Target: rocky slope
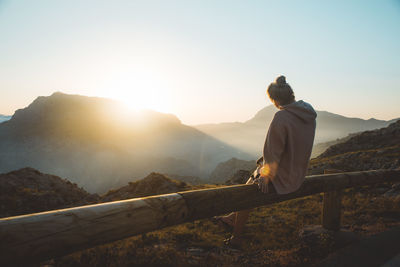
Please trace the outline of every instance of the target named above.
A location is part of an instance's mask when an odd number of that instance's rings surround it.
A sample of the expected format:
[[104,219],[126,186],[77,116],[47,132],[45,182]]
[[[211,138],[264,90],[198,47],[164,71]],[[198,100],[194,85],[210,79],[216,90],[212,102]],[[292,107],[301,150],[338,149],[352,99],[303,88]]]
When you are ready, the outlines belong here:
[[310,174],[316,174],[323,173],[323,170],[332,168],[347,171],[357,171],[377,169],[383,169],[396,168],[400,167],[400,119],[387,127],[371,131],[366,131],[352,137],[348,140],[342,143],[331,146],[326,151],[316,158],[311,160],[310,165]]
[[31,168],[25,168],[11,172],[0,174],[0,217],[7,217],[56,209],[84,205],[97,202],[99,198],[95,195],[90,194],[81,188],[67,180],[53,175],[45,174]]
[[[208,187],[207,185],[194,185],[170,178],[171,177],[158,173],[152,172],[144,178],[137,181],[131,182],[128,185],[112,190],[101,196],[89,193],[68,180],[53,175],[42,173],[37,170],[29,167],[7,173],[0,174],[0,217],[7,217],[38,212],[103,202],[113,201],[146,196],[170,193]],[[190,177],[198,181],[194,177]]]
[[229,160],[228,161],[222,162],[214,169],[210,176],[209,182],[212,183],[219,184],[223,184],[229,179],[233,178],[233,177],[238,171],[242,170],[251,172],[255,170],[256,166],[256,162],[257,161],[253,160],[248,161],[235,158],[233,158]]
[[192,187],[190,185],[184,182],[171,179],[163,174],[153,172],[144,178],[140,180],[135,182],[131,182],[127,185],[115,190],[111,190],[102,197],[102,201],[106,202],[109,201],[119,200],[132,198],[143,197],[153,195],[164,194],[188,190]]
[[352,133],[342,138],[338,138],[335,140],[330,141],[326,142],[319,143],[314,145],[313,148],[311,156],[311,158],[314,158],[320,155],[324,152],[331,146],[341,143],[342,143],[348,140],[352,137],[360,133]]
[[196,176],[187,176],[175,174],[166,174],[164,175],[174,180],[180,181],[193,185],[198,185],[205,184],[209,182],[208,179],[202,179]]
[[[115,201],[132,198],[143,197],[153,195],[164,194],[194,189],[207,187],[207,185],[194,185],[170,178],[171,177],[158,173],[152,172],[144,178],[137,181],[131,182],[127,185],[110,191],[103,195],[91,194],[80,188],[75,184],[66,179],[53,175],[42,173],[32,168],[28,167],[7,173],[0,174],[0,217],[6,217],[70,207],[79,206],[101,202]],[[190,177],[198,181],[194,177]]]
[[245,184],[249,178],[252,172],[251,172],[248,170],[238,170],[230,179],[226,180],[225,184],[228,185],[241,184]]

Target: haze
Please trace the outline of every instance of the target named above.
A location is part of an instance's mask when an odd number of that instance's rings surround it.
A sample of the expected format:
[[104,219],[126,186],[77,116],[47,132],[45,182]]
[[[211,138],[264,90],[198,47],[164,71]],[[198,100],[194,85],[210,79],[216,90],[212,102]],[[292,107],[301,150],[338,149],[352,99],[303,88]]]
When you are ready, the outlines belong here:
[[56,91],[75,94],[106,97],[122,100],[132,109],[146,108],[174,114],[185,124],[196,124],[229,121],[245,121],[268,104],[265,94],[266,87],[278,74],[284,74],[295,91],[297,98],[310,102],[315,108],[351,117],[374,118],[388,120],[399,116],[398,100],[400,96],[400,59],[399,46],[400,1],[163,1],[147,1],[0,1],[0,114],[13,114],[15,110],[26,106],[40,95],[50,95]]

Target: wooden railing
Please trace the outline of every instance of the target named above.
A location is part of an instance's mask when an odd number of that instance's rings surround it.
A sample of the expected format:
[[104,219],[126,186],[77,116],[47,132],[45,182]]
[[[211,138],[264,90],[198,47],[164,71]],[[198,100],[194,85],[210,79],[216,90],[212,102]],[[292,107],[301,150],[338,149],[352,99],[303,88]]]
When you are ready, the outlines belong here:
[[[338,192],[343,189],[353,187],[389,182],[400,181],[400,170],[379,170],[372,171],[341,173],[308,176],[300,189],[293,193],[283,195],[275,194],[264,194],[259,191],[256,185],[239,185],[183,192],[125,200],[38,213],[0,219],[0,266],[4,266],[38,262],[68,254],[72,252],[170,226],[239,210],[247,209],[324,192],[330,194],[329,199],[324,207],[324,214],[340,214],[340,205],[331,205],[335,200],[335,195],[327,192]],[[324,215],[325,219],[324,226],[336,230],[340,222],[340,217]]]

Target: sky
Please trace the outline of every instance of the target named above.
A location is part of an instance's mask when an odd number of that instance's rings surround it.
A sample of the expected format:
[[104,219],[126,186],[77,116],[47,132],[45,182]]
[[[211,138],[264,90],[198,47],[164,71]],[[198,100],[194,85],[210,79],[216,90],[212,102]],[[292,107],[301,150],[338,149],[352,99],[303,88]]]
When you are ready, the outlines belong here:
[[152,109],[162,112],[175,114],[185,125],[249,120],[258,111],[270,103],[266,95],[266,87],[279,75],[285,75],[298,100],[309,102],[318,110],[324,110],[350,117],[386,119],[400,118],[400,0],[286,1],[188,0],[98,1],[80,0],[58,1],[50,0],[24,1],[16,0],[10,1],[0,0],[0,114],[13,114],[15,110],[26,107],[38,96],[46,96],[58,91],[66,93],[113,98],[123,102],[132,109]]

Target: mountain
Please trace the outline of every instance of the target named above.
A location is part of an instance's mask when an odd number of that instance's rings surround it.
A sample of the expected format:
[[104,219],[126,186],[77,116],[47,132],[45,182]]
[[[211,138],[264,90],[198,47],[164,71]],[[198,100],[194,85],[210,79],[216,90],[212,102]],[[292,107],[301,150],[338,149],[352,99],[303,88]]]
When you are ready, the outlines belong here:
[[29,167],[6,173],[0,174],[0,217],[6,217],[52,210],[83,205],[141,197],[190,190],[193,186],[184,182],[172,179],[168,176],[158,173],[151,173],[144,178],[134,182],[129,182],[128,185],[112,190],[101,196],[89,193],[68,180],[50,174],[42,173],[35,169]]
[[0,217],[6,217],[57,209],[83,205],[94,203],[98,201],[98,196],[90,194],[81,188],[67,180],[53,175],[45,174],[31,168],[24,168],[12,172],[0,174]]
[[359,171],[381,169],[400,168],[400,119],[387,127],[375,130],[363,132],[352,137],[346,141],[329,147],[325,152],[310,161],[310,165],[309,174],[322,174],[324,169],[337,169],[343,171]]
[[156,195],[183,191],[190,190],[191,186],[185,182],[174,180],[162,174],[153,172],[144,178],[135,182],[131,182],[127,185],[115,190],[111,190],[105,194],[101,199],[106,202],[125,199],[143,197],[151,195]]
[[238,172],[242,171],[253,172],[256,168],[256,162],[257,161],[253,160],[248,161],[235,158],[231,158],[230,160],[223,162],[219,163],[215,169],[214,169],[210,175],[209,183],[213,183],[220,184],[226,183],[229,179],[238,180],[234,177]]
[[193,176],[188,176],[173,174],[164,174],[167,176],[171,178],[172,179],[180,181],[193,185],[198,185],[205,184],[209,183],[209,179],[200,179],[199,177]]
[[59,92],[47,97],[39,97],[27,107],[16,111],[10,120],[0,124],[0,172],[5,172],[28,166],[44,172],[66,177],[91,192],[103,192],[120,186],[129,181],[137,179],[151,172],[170,173],[187,176],[207,177],[210,171],[216,167],[218,163],[233,157],[250,158],[250,156],[192,127],[182,124],[176,116],[148,110],[134,113],[123,110],[120,103],[109,99],[64,94]]
[[[199,130],[250,154],[254,157],[260,156],[269,125],[272,120],[274,115],[277,110],[275,106],[270,105],[257,112],[254,117],[243,123],[239,122],[212,124],[205,124],[193,126]],[[365,120],[357,118],[351,118],[324,111],[317,111],[317,126],[314,144],[331,141],[344,137],[351,133],[375,129],[387,126],[396,120],[385,121],[373,119]]]
[[5,115],[1,115],[0,113],[0,123],[1,123],[10,119],[11,119],[12,116]]
[[328,149],[329,147],[337,144],[342,143],[348,140],[352,137],[360,133],[352,133],[342,138],[337,138],[336,140],[325,142],[319,143],[314,145],[313,148],[311,156],[311,158],[314,158],[318,156]]
[[225,184],[228,185],[241,184],[245,184],[248,180],[251,175],[251,172],[247,170],[238,170],[231,178],[225,181]]

